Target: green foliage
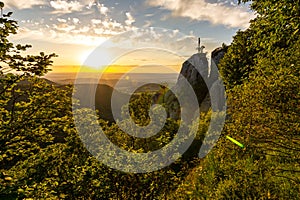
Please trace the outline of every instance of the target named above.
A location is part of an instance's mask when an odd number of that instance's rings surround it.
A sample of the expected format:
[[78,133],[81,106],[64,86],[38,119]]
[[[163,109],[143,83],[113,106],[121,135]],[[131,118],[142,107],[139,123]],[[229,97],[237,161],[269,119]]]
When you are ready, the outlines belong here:
[[[237,33],[222,62],[220,69],[228,90],[228,117],[223,134],[213,151],[203,160],[196,159],[192,156],[197,154],[210,120],[210,113],[201,115],[200,127],[195,141],[185,155],[173,164],[161,170],[143,174],[133,174],[120,172],[103,165],[86,150],[81,141],[85,136],[79,137],[73,123],[71,91],[72,87],[56,85],[39,77],[49,71],[48,67],[52,64],[51,58],[56,55],[46,55],[42,53],[37,56],[21,56],[30,45],[15,45],[8,40],[8,36],[17,33],[17,22],[10,19],[11,12],[0,18],[1,25],[0,30],[1,41],[0,54],[0,147],[0,199],[183,199],[300,199],[300,167],[299,163],[300,125],[300,98],[299,1],[284,1],[253,1],[251,6],[259,15],[251,24],[249,29]],[[131,152],[141,153],[160,149],[173,139],[180,125],[178,121],[167,119],[165,126],[155,137],[144,139],[131,137],[124,133],[116,124],[95,118],[88,109],[77,109],[78,116],[100,124],[107,137],[119,147]],[[151,94],[143,93],[134,96],[129,105],[131,118],[140,126],[146,126],[150,120],[148,113],[151,103]],[[240,148],[226,139],[226,134],[245,144],[245,148]],[[93,137],[96,133],[91,129],[88,133]],[[128,120],[121,121],[126,125]],[[0,1],[0,8],[4,6]],[[95,139],[95,143],[101,142]]]
[[22,56],[22,52],[26,52],[25,51],[32,46],[30,45],[23,45],[19,44],[15,45],[7,39],[12,35],[17,34],[17,30],[18,26],[16,21],[9,19],[11,14],[0,18],[0,25],[1,23],[0,32],[0,40],[1,44],[0,51],[0,75],[3,75],[3,73],[7,73],[13,71],[22,72],[23,75],[35,75],[40,76],[48,72],[49,70],[48,66],[52,64],[51,58],[56,56],[55,54],[45,55],[45,53],[41,51],[40,55],[32,55]]
[[137,125],[144,126],[148,125],[150,122],[150,117],[148,113],[149,110],[151,105],[152,99],[152,95],[147,93],[141,93],[141,94],[134,98],[131,98],[129,110],[131,116],[134,121]]
[[234,38],[232,43],[227,50],[227,52],[224,57],[221,61],[219,66],[220,72],[223,78],[224,83],[228,88],[232,88],[236,85],[242,84],[249,76],[249,75],[253,70],[253,66],[255,62],[255,58],[256,54],[259,50],[253,47],[253,43],[252,32],[250,29],[245,31],[238,31]]
[[[299,31],[299,1],[253,1],[251,6],[258,14],[257,18],[251,21],[251,25],[247,30],[238,32],[229,48],[225,57],[221,62],[220,69],[227,87],[228,119],[223,132],[223,136],[210,154],[203,160],[201,165],[197,167],[190,173],[185,181],[169,199],[300,199],[300,153],[300,106],[300,53],[299,48],[300,44]],[[226,134],[245,144],[245,149],[240,148],[225,138]]]
[[51,58],[56,56],[55,54],[45,55],[45,53],[41,51],[40,55],[30,55],[22,56],[22,52],[26,52],[25,51],[32,46],[30,45],[23,45],[19,44],[15,45],[7,39],[9,36],[17,34],[18,25],[15,20],[10,19],[12,12],[8,14],[1,16],[0,21],[1,26],[0,27],[0,41],[1,45],[0,50],[0,75],[3,75],[3,73],[7,73],[13,71],[22,72],[23,75],[35,75],[40,76],[48,72],[49,70],[48,66],[52,64]]
[[[87,152],[77,134],[75,129],[72,125],[71,120],[67,120],[63,130],[56,129],[63,133],[64,131],[67,135],[61,143],[53,143],[43,148],[14,165],[8,169],[2,169],[2,174],[0,194],[6,198],[10,196],[17,198],[36,198],[59,199],[76,199],[80,198],[89,199],[152,199],[165,196],[175,189],[182,179],[189,171],[190,167],[194,165],[192,162],[181,160],[166,168],[155,172],[143,174],[126,174],[109,168],[103,165]],[[121,136],[121,132],[115,124],[110,124],[102,120],[98,120],[103,129],[112,141],[118,141],[126,149],[131,149],[135,145],[140,145],[139,150],[134,152],[146,151],[146,146],[140,141],[135,141],[135,144],[130,143],[126,144],[126,139]],[[94,119],[89,109],[80,109],[78,114],[82,117]],[[165,129],[170,131],[174,124],[170,123]],[[167,138],[168,134],[159,136]],[[35,132],[31,135],[40,135]],[[9,177],[11,180],[5,180]],[[53,120],[50,116],[49,120]],[[35,141],[28,141],[32,143]]]
[[[177,187],[194,163],[187,160],[179,160],[174,164],[159,171],[143,174],[128,174],[117,171],[103,165],[90,154],[83,145],[74,126],[71,106],[72,102],[71,95],[73,87],[57,85],[39,77],[48,71],[51,64],[51,59],[54,55],[46,55],[42,53],[38,56],[21,56],[21,51],[25,51],[30,45],[15,45],[6,38],[11,34],[16,34],[18,24],[7,16],[1,19],[1,47],[0,112],[0,199],[26,199],[30,198],[37,199],[147,199],[164,198]],[[162,147],[170,141],[176,133],[179,123],[168,118],[166,125],[158,136],[150,140],[144,141],[126,135],[115,125],[102,120],[97,121],[101,126],[108,137],[122,148],[134,152],[145,152]],[[150,104],[151,95],[143,94],[137,96],[130,102],[131,116],[139,125],[146,125],[149,121],[148,111]],[[94,120],[93,116],[88,113],[92,111],[85,109],[78,109],[79,117]]]
[[262,59],[271,54],[278,49],[284,50],[294,44],[299,39],[300,19],[300,5],[298,1],[283,0],[285,1],[252,1],[251,8],[256,12],[257,16],[254,20],[252,20],[249,28],[244,31],[238,31],[232,43],[229,47],[228,52],[222,60],[219,67],[222,76],[227,88],[233,88],[235,85],[239,85],[247,81],[250,74],[254,69],[254,66],[258,64],[259,60]]
[[[1,97],[10,100],[1,109],[2,113],[0,125],[1,141],[0,143],[2,147],[1,150],[2,157],[0,159],[0,164],[1,168],[9,168],[14,165],[19,161],[27,158],[46,146],[55,142],[59,142],[63,136],[62,130],[65,128],[66,120],[71,120],[70,115],[70,93],[66,90],[61,89],[49,84],[42,80],[35,78],[31,78],[26,80],[27,83],[20,84],[7,89],[5,93],[3,93]],[[54,96],[57,98],[52,98]]]

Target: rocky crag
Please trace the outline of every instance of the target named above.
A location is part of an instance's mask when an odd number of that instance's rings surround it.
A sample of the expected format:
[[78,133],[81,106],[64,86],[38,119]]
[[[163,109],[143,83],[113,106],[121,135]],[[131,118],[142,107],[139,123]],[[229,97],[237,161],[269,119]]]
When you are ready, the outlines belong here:
[[[175,88],[180,91],[180,89],[183,95],[185,92],[185,88],[183,87],[184,79],[187,80],[190,85],[193,89],[197,98],[201,113],[202,112],[206,112],[211,106],[211,102],[209,92],[209,90],[216,90],[218,89],[216,81],[218,78],[217,66],[225,54],[225,50],[221,47],[214,50],[211,55],[212,61],[210,67],[208,61],[206,53],[198,53],[193,55],[187,60],[183,63],[180,74],[176,83]],[[184,106],[188,107],[188,102],[186,103],[187,105],[179,105],[178,99],[171,90],[165,89],[167,88],[162,88],[157,94],[153,96],[153,102],[165,105],[169,117],[175,119],[179,119],[181,110],[180,108]],[[222,105],[219,101],[218,103]],[[215,92],[218,93],[218,91]]]

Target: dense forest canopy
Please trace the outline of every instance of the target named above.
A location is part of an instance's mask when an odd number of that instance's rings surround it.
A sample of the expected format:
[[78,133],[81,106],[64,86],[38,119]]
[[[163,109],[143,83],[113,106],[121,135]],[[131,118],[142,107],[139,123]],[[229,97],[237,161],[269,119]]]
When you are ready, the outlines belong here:
[[[1,39],[0,58],[0,199],[177,199],[287,199],[300,199],[300,45],[300,0],[268,1],[251,1],[251,8],[258,15],[250,23],[250,27],[243,31],[238,31],[235,36],[219,66],[220,72],[226,86],[228,98],[228,118],[221,137],[212,152],[202,160],[194,157],[193,147],[177,162],[162,170],[143,174],[132,174],[119,172],[103,165],[92,156],[88,152],[82,144],[73,123],[71,92],[73,86],[59,86],[41,78],[41,76],[48,72],[55,54],[23,55],[30,46],[11,43],[8,37],[17,33],[18,25],[16,21],[11,19],[12,13],[4,13],[0,20],[0,35]],[[178,121],[169,119],[162,134],[153,141],[144,141],[146,145],[130,137],[126,137],[116,125],[99,119],[99,121],[108,137],[117,144],[121,139],[124,149],[138,153],[158,148],[169,142],[176,132]],[[148,117],[144,112],[134,112],[140,108],[147,110],[150,98],[144,94],[131,103],[131,112],[140,124],[147,123]],[[198,132],[198,144],[206,131],[210,118],[209,113],[201,118],[201,127]],[[244,144],[246,148],[241,148],[228,141],[225,136],[232,136]],[[83,117],[88,118],[91,111],[87,109],[77,110]],[[4,4],[0,1],[0,7],[4,9]],[[244,3],[249,1],[239,1]]]

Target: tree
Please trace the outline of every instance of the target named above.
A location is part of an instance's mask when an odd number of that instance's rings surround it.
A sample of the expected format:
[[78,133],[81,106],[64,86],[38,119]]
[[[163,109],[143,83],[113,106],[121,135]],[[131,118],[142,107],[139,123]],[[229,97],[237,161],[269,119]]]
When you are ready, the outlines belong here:
[[[227,88],[232,88],[236,85],[240,85],[246,81],[253,70],[255,65],[259,62],[259,60],[271,55],[277,49],[283,50],[290,47],[292,45],[299,39],[300,19],[299,15],[300,15],[299,1],[292,1],[288,0],[280,1],[259,1],[253,0],[251,6],[252,10],[256,12],[257,16],[254,20],[252,20],[248,29],[244,31],[238,31],[232,43],[229,47],[228,52],[223,59],[219,67],[222,76]],[[248,0],[240,1],[241,2],[248,2]]]
[[[55,107],[57,103],[49,101],[49,96],[54,95],[58,95],[58,91],[54,89],[53,85],[47,83],[35,77],[45,74],[49,71],[49,67],[52,63],[51,59],[55,54],[46,55],[42,52],[37,56],[30,55],[22,56],[21,52],[32,46],[26,45],[14,44],[8,40],[8,37],[17,33],[17,22],[10,19],[12,12],[7,13],[0,17],[0,40],[1,44],[0,51],[0,94],[1,120],[0,124],[1,128],[1,155],[0,164],[1,168],[8,168],[16,163],[22,157],[27,157],[33,152],[37,151],[36,147],[51,141],[51,134],[46,134],[51,132],[48,127],[52,122],[44,123],[43,118],[47,115],[55,115],[53,110],[44,111],[41,107]],[[39,133],[39,135],[29,136],[33,132]],[[5,5],[1,2],[1,11]],[[32,145],[28,152],[28,145]],[[26,138],[30,138],[31,142],[27,141]],[[63,96],[67,93],[59,93]],[[32,141],[36,141],[35,145],[33,145]],[[40,126],[38,130],[33,129]],[[58,114],[59,110],[57,110],[56,115]]]
[[[41,76],[50,70],[48,67],[54,62],[50,59],[56,56],[55,54],[45,55],[45,53],[41,52],[40,55],[31,55],[23,56],[20,54],[32,46],[30,45],[23,45],[19,44],[15,45],[7,39],[9,36],[17,34],[18,25],[15,20],[10,19],[12,12],[7,13],[9,14],[4,14],[0,18],[0,25],[1,23],[0,32],[0,41],[1,45],[0,52],[0,75],[7,74],[8,72],[15,71],[20,72],[24,75],[34,75]],[[1,2],[1,11],[5,5]]]
[[[187,172],[190,164],[184,161],[180,161],[172,166],[152,173],[142,174],[126,174],[103,165],[87,151],[77,134],[76,128],[73,123],[72,104],[72,87],[59,85],[43,79],[41,76],[48,72],[52,63],[51,59],[55,54],[46,55],[42,53],[37,56],[28,55],[22,56],[31,45],[15,45],[7,39],[9,35],[17,34],[17,22],[10,19],[11,13],[0,18],[0,35],[1,39],[0,48],[0,95],[0,199],[89,199],[155,199],[161,196],[163,197],[178,185]],[[113,141],[120,141],[120,139],[128,139],[129,143],[122,142],[124,149],[135,151],[148,151],[164,145],[178,128],[176,122],[169,120],[165,127],[167,134],[163,134],[147,147],[141,142],[136,140],[136,149],[132,148],[131,138],[122,136],[122,131],[114,124],[99,120],[108,137]],[[150,106],[150,95],[141,95],[131,101],[131,116],[136,119],[138,123],[146,125],[149,117],[147,111]],[[79,117],[89,120],[94,120],[89,109],[82,108],[77,110]],[[139,114],[136,110],[144,111]]]
[[[228,118],[226,122],[222,136],[213,150],[193,172],[171,198],[183,198],[196,199],[200,197],[210,199],[300,199],[300,168],[299,164],[300,158],[300,105],[300,40],[299,36],[300,16],[300,2],[287,0],[279,1],[258,1],[254,0],[250,6],[257,14],[256,18],[250,22],[250,27],[244,31],[238,31],[224,58],[221,62],[220,70],[227,88]],[[226,139],[226,135],[232,136],[246,146],[242,149]],[[247,0],[239,2],[249,2]]]
[[[10,19],[12,12],[1,15],[0,22],[0,121],[0,186],[0,197],[8,198],[11,195],[18,195],[17,189],[25,188],[28,184],[21,186],[19,185],[24,176],[17,176],[16,166],[21,165],[40,152],[42,152],[54,143],[64,143],[67,135],[75,132],[72,128],[71,102],[71,90],[66,87],[60,87],[48,81],[42,79],[41,76],[48,72],[52,62],[51,58],[57,55],[53,54],[47,55],[42,52],[38,55],[31,55],[21,56],[31,45],[16,45],[9,41],[8,37],[17,33],[18,26],[16,21]],[[3,9],[4,3],[0,2],[1,11]]]

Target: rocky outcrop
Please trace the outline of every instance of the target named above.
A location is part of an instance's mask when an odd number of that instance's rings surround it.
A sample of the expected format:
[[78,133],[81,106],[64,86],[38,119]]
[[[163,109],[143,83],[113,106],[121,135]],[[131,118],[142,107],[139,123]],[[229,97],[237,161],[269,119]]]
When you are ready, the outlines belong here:
[[210,73],[210,80],[211,78],[212,82],[216,82],[214,81],[217,80],[218,76],[218,74],[216,70],[217,69],[221,59],[223,58],[226,52],[226,49],[222,48],[224,47],[220,47],[218,48],[217,48],[212,52],[211,57],[213,62],[211,64],[211,69],[212,69]]
[[197,53],[199,54],[195,54],[186,61],[183,63],[182,68],[180,74],[183,76],[179,76],[178,81],[177,79],[177,84],[181,85],[182,79],[185,78],[189,83],[192,87],[197,97],[199,104],[203,101],[206,96],[208,92],[208,88],[205,82],[208,77],[208,61],[205,53]]
[[[191,56],[188,60],[183,63],[181,71],[176,84],[174,87],[178,90],[183,92],[178,92],[184,94],[185,87],[182,87],[184,79],[191,85],[197,97],[198,103],[200,107],[200,111],[207,111],[211,105],[211,102],[209,96],[209,90],[213,88],[219,88],[213,83],[218,79],[217,66],[225,54],[224,48],[218,48],[212,52],[212,63],[210,67],[211,70],[209,74],[209,66],[206,53],[198,53]],[[171,90],[167,90],[163,89],[157,94],[153,98],[154,102],[159,103],[163,103],[165,106],[169,117],[175,119],[179,119],[180,113],[182,106],[189,106],[187,105],[180,105],[176,97]]]

